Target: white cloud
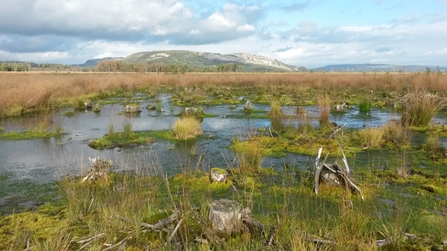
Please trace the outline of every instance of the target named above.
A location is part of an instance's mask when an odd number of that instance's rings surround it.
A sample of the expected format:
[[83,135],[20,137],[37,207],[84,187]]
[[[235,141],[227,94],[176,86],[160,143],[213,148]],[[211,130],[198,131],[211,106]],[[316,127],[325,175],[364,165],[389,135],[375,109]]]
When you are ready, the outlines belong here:
[[[136,31],[152,30],[158,25],[168,24],[173,25],[180,25],[193,17],[192,11],[180,2],[169,0],[165,1],[149,0],[129,0],[125,1],[119,0],[91,0],[93,1],[79,0],[64,1],[56,0],[15,0],[13,4],[10,4],[14,1],[7,1],[7,4],[0,9],[0,30],[6,30],[25,33],[30,32],[46,32],[50,34],[73,33],[73,32],[86,33],[95,31],[98,33],[102,33],[133,30]],[[14,24],[14,29],[10,28],[11,24]]]
[[18,61],[39,62],[45,62],[58,61],[67,59],[71,58],[71,56],[68,52],[52,51],[48,52],[30,53],[13,53],[1,50],[0,51],[0,58],[1,58],[6,61]]
[[238,31],[243,31],[241,32],[250,31],[254,31],[255,29],[255,27],[251,25],[248,24],[244,24],[244,25],[239,26],[235,29]]
[[202,27],[206,29],[207,30],[215,31],[222,30],[227,30],[234,27],[237,24],[229,18],[225,17],[222,13],[214,13],[206,19],[202,24]]
[[276,53],[277,57],[281,58],[282,59],[292,58],[296,58],[302,55],[305,51],[305,49],[301,48],[292,48],[285,51],[283,51]]

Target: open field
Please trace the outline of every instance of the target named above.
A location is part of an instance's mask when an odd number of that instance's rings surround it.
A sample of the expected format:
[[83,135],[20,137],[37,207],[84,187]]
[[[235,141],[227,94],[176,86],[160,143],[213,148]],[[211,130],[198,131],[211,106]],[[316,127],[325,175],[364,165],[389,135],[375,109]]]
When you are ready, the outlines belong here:
[[[120,148],[115,154],[131,156],[121,163],[98,160],[92,161],[87,169],[56,181],[51,187],[53,193],[60,195],[58,199],[41,199],[42,205],[0,216],[0,250],[308,250],[447,250],[447,134],[446,119],[447,75],[433,73],[399,74],[387,73],[325,74],[321,73],[273,74],[176,74],[96,73],[0,73],[0,144],[14,145],[15,140],[27,140],[31,143],[37,137],[56,139],[54,144],[45,139],[53,148],[62,148],[83,131],[91,131],[95,138],[81,138],[77,144],[101,143],[93,151],[98,156],[111,149]],[[245,220],[243,226],[230,234],[216,232],[209,218],[209,204],[219,199],[233,200],[250,209],[249,220],[254,219],[263,226],[251,225]],[[168,166],[161,165],[156,155],[166,154],[174,163],[173,150],[186,147],[179,172],[167,175]],[[91,121],[93,126],[66,132],[68,140],[64,142],[63,123],[53,123],[56,115],[65,117],[72,124],[71,116]],[[228,173],[227,182],[212,182],[209,175],[216,166],[221,173]],[[0,172],[0,185],[5,191],[15,184]],[[194,116],[193,125],[185,124],[180,130],[173,125],[186,118]],[[318,160],[329,164],[320,176],[315,177]],[[31,120],[23,132],[13,127],[22,120]],[[214,160],[222,154],[224,148],[233,153],[222,162]],[[129,105],[141,106],[144,112],[125,112]],[[245,131],[236,131],[231,123],[248,124]],[[154,142],[163,145],[158,153],[150,147]],[[122,120],[122,130],[113,123],[114,119]],[[37,184],[25,191],[42,189],[42,184]],[[154,130],[163,123],[170,125]],[[330,173],[340,166],[342,171]],[[281,157],[282,163],[273,162]]]

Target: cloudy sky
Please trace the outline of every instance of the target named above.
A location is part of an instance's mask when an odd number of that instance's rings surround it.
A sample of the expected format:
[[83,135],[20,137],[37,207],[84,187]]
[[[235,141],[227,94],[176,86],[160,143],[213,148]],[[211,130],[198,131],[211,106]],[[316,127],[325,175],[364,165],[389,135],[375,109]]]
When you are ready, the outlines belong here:
[[84,63],[87,59],[96,58],[126,56],[136,52],[158,50],[187,50],[226,53],[246,52],[270,57],[296,66],[315,67],[331,64],[354,63],[418,64],[447,66],[447,0],[267,0],[263,1],[191,0],[2,0],[0,11],[0,61],[14,60],[38,62],[73,64]]

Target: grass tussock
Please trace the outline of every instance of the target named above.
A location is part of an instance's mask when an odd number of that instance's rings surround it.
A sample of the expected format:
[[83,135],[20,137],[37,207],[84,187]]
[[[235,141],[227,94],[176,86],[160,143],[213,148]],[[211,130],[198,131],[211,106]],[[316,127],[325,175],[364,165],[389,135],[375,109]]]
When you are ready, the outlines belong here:
[[402,115],[401,120],[402,124],[409,126],[425,127],[428,126],[432,118],[443,108],[447,105],[447,98],[442,98],[435,94],[428,92],[427,88],[423,87],[421,88],[415,89],[403,97],[402,106]]
[[201,124],[196,118],[192,117],[183,117],[179,119],[174,123],[173,130],[175,138],[183,140],[191,139],[196,137],[202,135],[203,133],[201,129]]
[[280,103],[276,101],[273,101],[271,104],[270,111],[268,114],[268,116],[270,120],[272,128],[277,132],[281,133],[285,131],[286,127],[286,126],[283,121],[284,117],[285,117],[283,111],[282,113],[282,108]]
[[326,127],[330,125],[330,118],[329,120],[331,105],[331,99],[329,95],[330,94],[325,93],[323,94],[322,94],[317,97],[318,109],[319,109],[318,120],[320,124],[321,127]]
[[437,135],[428,135],[425,143],[424,148],[427,152],[429,155],[431,159],[435,160],[435,161],[445,157],[447,153],[446,150],[441,144]]
[[369,128],[359,131],[359,135],[361,142],[362,147],[366,148],[371,147],[379,147],[381,146],[383,142],[383,138],[385,134],[385,132],[384,128]]
[[393,146],[405,147],[409,146],[413,134],[409,127],[397,121],[389,121],[385,127],[385,141],[390,144],[395,145]]

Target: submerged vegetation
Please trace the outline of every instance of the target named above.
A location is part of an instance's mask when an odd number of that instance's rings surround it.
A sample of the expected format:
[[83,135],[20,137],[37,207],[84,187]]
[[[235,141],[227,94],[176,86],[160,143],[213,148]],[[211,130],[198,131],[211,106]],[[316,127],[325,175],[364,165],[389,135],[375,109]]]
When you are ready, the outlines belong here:
[[[154,138],[179,142],[202,137],[201,119],[207,118],[201,106],[223,104],[231,114],[228,118],[261,118],[270,122],[269,126],[235,134],[229,147],[234,155],[227,158],[227,166],[215,167],[214,163],[206,163],[201,153],[188,154],[189,166],[182,166],[182,172],[169,177],[156,160],[140,163],[136,159],[124,164],[134,172],[112,172],[112,162],[98,158],[91,159],[91,166],[87,172],[60,180],[57,187],[61,197],[33,209],[0,217],[0,250],[283,250],[447,250],[447,152],[440,140],[447,136],[446,126],[432,124],[432,118],[446,107],[446,74],[342,74],[182,74],[118,74],[2,74],[0,82],[5,88],[0,94],[0,117],[22,116],[63,107],[71,107],[77,112],[109,102],[118,102],[129,107],[119,132],[115,123],[109,122],[106,135],[89,143],[92,148],[100,149],[133,147],[154,142]],[[170,130],[162,131],[135,131],[133,121],[141,111],[140,101],[152,98],[159,92],[172,93],[171,104],[185,106]],[[255,231],[249,227],[241,229],[230,235],[216,234],[209,221],[209,204],[218,199],[233,200],[243,205],[262,226],[261,231]],[[323,145],[321,159],[353,167],[352,179],[364,193],[364,200],[357,194],[346,192],[343,186],[320,183],[318,195],[313,191],[314,177],[312,171],[305,169],[314,165],[316,155]],[[392,109],[402,116],[383,125],[354,129],[330,121],[335,110],[336,116],[344,116],[344,109],[354,109],[369,120],[373,109]],[[0,132],[0,139],[16,135],[62,133],[62,126],[48,115],[36,115],[38,121],[24,133]],[[292,159],[281,166],[270,166],[263,161],[268,157],[286,156],[291,153],[307,157],[309,166],[299,166]],[[150,100],[155,104],[147,107],[157,117],[164,113],[162,101]],[[210,170],[227,175],[224,182],[212,182]],[[270,111],[257,110],[257,104],[270,104]],[[121,101],[113,101],[110,97],[121,97]],[[315,111],[307,109],[311,104]]]

